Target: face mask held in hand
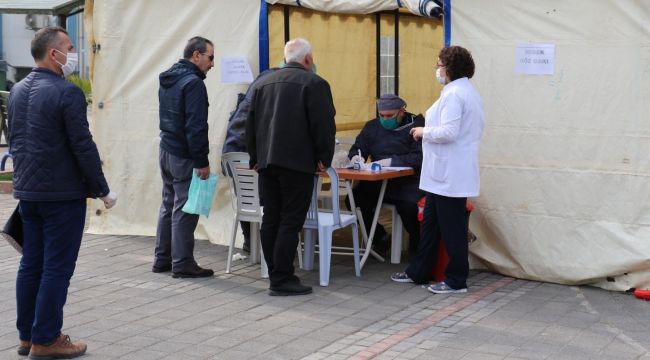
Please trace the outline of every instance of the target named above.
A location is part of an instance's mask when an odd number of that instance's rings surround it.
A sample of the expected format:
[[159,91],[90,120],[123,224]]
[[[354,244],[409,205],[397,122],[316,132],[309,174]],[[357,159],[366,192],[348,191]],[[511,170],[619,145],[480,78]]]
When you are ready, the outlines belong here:
[[61,67],[63,74],[64,78],[72,74],[75,70],[77,65],[78,59],[78,55],[79,54],[70,52],[66,54],[56,49],[53,49],[56,51],[66,56],[66,60],[65,64],[61,64],[61,63],[55,60]]

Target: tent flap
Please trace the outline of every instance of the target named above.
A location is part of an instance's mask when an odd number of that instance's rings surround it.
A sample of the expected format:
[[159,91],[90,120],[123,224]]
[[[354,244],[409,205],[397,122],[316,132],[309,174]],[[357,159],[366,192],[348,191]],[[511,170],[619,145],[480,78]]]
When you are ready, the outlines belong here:
[[[617,290],[650,285],[650,160],[650,128],[648,121],[650,86],[650,30],[646,24],[650,14],[650,3],[639,1],[593,1],[589,0],[529,2],[507,0],[495,3],[476,0],[452,1],[451,26],[451,44],[464,46],[471,50],[477,67],[473,82],[483,97],[486,114],[486,126],[481,145],[481,196],[475,200],[477,207],[470,225],[479,238],[470,248],[474,265],[517,277],[568,284],[591,284]],[[550,75],[528,75],[515,73],[517,45],[522,43],[551,44],[555,46],[555,72]]]
[[417,15],[431,17],[436,17],[440,16],[442,8],[442,1],[424,0],[357,0],[353,1],[345,0],[302,0],[298,1],[292,0],[266,0],[270,4],[279,4],[299,6],[325,12],[338,13],[361,14],[368,14],[377,12],[394,10],[403,7],[407,9],[412,13]]
[[[186,41],[196,35],[210,39],[215,45],[215,65],[205,79],[210,105],[208,118],[210,146],[209,156],[211,171],[220,173],[221,150],[230,111],[234,109],[238,92],[245,92],[247,86],[221,83],[219,58],[226,56],[243,56],[253,68],[258,70],[259,0],[223,1],[217,7],[212,0],[198,0],[190,2],[163,0],[153,2],[121,0],[96,0],[87,3],[91,7],[87,21],[92,21],[88,36],[100,49],[94,55],[92,121],[92,130],[104,163],[104,169],[110,188],[119,195],[118,206],[105,211],[100,201],[91,201],[89,231],[96,233],[151,235],[156,234],[156,225],[161,199],[161,182],[158,162],[159,140],[158,115],[158,74],[164,71],[181,58]],[[222,244],[229,244],[234,218],[226,177],[219,183],[210,218],[201,217],[195,236]]]

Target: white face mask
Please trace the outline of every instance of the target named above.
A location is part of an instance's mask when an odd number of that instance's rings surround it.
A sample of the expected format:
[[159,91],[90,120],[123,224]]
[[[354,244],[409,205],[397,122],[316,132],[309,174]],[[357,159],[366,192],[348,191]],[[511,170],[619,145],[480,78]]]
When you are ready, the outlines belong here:
[[64,55],[66,55],[66,60],[65,64],[62,64],[55,60],[61,67],[63,74],[64,77],[66,77],[73,73],[75,71],[78,61],[78,54],[76,53],[70,52],[66,54],[56,49],[53,49],[56,51]]
[[441,69],[439,68],[437,68],[436,73],[436,78],[440,84],[445,85],[446,85],[447,81],[447,79],[441,75]]

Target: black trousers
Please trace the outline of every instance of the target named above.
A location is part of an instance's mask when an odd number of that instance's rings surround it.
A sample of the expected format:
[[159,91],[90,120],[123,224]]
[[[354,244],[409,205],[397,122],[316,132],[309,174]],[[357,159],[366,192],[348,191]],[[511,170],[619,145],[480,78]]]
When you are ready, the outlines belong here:
[[417,283],[428,283],[434,266],[441,238],[444,242],[449,259],[445,272],[446,277],[445,283],[451,287],[457,289],[467,287],[466,281],[469,273],[468,252],[468,218],[466,208],[467,198],[453,198],[430,193],[427,193],[422,226],[422,237],[416,254],[412,259],[406,270],[407,275]]
[[314,174],[309,174],[278,167],[270,166],[259,171],[259,191],[261,203],[264,208],[263,221],[261,227],[261,243],[269,271],[270,286],[275,287],[289,281],[299,281],[294,274],[294,261],[299,239],[298,235],[304,224],[311,199],[314,183]]
[[[405,228],[409,235],[409,254],[414,254],[417,250],[420,239],[420,224],[417,219],[418,210],[416,196],[412,199],[390,196],[387,191],[384,197],[383,203],[394,204]],[[361,181],[356,188],[353,189],[353,194],[356,204],[361,210],[367,232],[369,233],[374,215],[381,186],[381,181]],[[380,241],[386,234],[386,229],[378,222],[373,240]]]

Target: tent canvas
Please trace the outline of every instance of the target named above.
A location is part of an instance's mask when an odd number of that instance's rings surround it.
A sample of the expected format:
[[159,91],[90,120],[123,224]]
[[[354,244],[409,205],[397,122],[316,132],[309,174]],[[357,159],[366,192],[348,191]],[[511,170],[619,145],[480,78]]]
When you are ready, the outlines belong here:
[[[471,226],[480,238],[470,248],[476,265],[512,276],[568,284],[592,283],[608,289],[625,290],[631,287],[650,286],[650,188],[648,184],[650,172],[650,123],[646,120],[650,109],[650,2],[637,0],[612,1],[525,1],[508,0],[495,3],[476,0],[452,1],[451,18],[451,43],[464,46],[472,50],[477,66],[474,82],[483,96],[486,112],[486,126],[480,152],[482,187]],[[551,44],[555,46],[555,72],[551,75],[516,74],[517,46],[522,43]]]
[[[224,56],[243,56],[254,69],[258,69],[258,34],[259,0],[236,0],[220,1],[218,7],[212,0],[197,0],[190,2],[171,0],[154,1],[104,0],[100,1],[86,1],[86,19],[89,38],[96,51],[93,57],[93,77],[92,130],[103,160],[105,173],[111,189],[119,194],[119,206],[105,211],[99,202],[90,202],[89,231],[95,233],[154,235],[161,198],[161,182],[158,161],[159,136],[158,119],[158,75],[180,59],[187,39],[200,34],[215,43],[215,65],[205,80],[210,104],[209,111],[210,164],[212,172],[220,172],[220,153],[229,113],[234,108],[238,93],[245,91],[246,85],[221,83],[219,59]],[[199,239],[207,239],[220,244],[227,244],[234,217],[227,188],[227,181],[219,184],[210,218],[201,217],[196,234]]]
[[[650,47],[650,3],[641,0],[505,1],[447,0],[445,35],[450,44],[470,48],[478,66],[473,82],[483,96],[486,112],[486,128],[481,147],[482,190],[470,225],[480,238],[470,246],[473,266],[492,270],[511,276],[570,284],[595,284],[602,287],[619,290],[650,285],[650,191],[647,183],[650,172],[650,124],[645,120],[650,110]],[[157,165],[157,75],[175,61],[188,37],[199,33],[215,41],[217,55],[243,55],[258,69],[259,0],[220,1],[217,7],[209,0],[140,2],[103,0],[85,3],[90,12],[91,34],[102,49],[95,55],[93,107],[93,128],[111,185],[120,193],[120,206],[105,212],[94,202],[89,226],[92,232],[153,235],[160,196],[160,183]],[[211,164],[216,169],[228,113],[234,107],[235,95],[246,87],[219,84],[217,66],[206,78],[210,100]],[[525,42],[555,45],[555,72],[550,75],[531,75],[515,73],[517,45]],[[213,216],[200,221],[197,236],[225,245],[234,219],[223,184],[218,190]],[[353,9],[355,1],[338,1]],[[423,74],[422,81],[433,81],[433,69],[430,78]]]

